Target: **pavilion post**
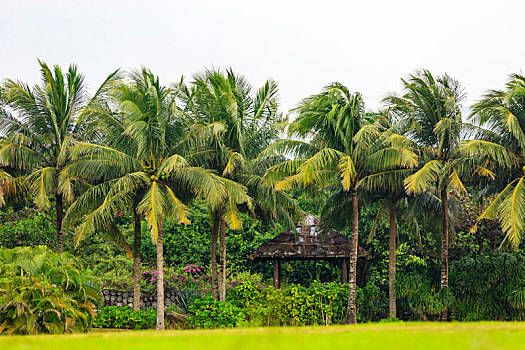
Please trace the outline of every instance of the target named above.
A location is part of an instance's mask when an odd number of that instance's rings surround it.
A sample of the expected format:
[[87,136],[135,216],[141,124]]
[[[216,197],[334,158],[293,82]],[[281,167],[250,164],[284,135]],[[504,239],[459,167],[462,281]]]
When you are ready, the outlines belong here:
[[273,286],[275,289],[279,289],[280,287],[280,273],[281,263],[280,258],[274,257],[273,260]]
[[347,259],[345,256],[341,261],[341,283],[345,284],[348,283],[348,266]]

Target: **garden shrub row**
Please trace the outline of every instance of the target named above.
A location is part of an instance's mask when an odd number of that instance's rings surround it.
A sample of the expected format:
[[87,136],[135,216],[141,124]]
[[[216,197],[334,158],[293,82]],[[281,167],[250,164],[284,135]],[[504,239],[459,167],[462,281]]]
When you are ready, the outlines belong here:
[[135,329],[148,329],[155,328],[156,324],[156,311],[153,309],[147,309],[138,311],[134,311],[131,307],[127,306],[122,307],[110,306],[109,307],[105,307],[97,313],[97,317],[93,321],[92,327],[97,328]]

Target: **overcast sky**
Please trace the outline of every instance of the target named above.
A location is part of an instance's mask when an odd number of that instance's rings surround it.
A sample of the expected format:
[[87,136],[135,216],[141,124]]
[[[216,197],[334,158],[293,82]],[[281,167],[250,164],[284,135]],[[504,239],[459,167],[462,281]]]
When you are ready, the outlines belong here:
[[243,74],[257,87],[269,76],[279,83],[283,110],[294,107],[301,98],[317,92],[328,82],[338,81],[363,94],[368,108],[377,108],[386,93],[399,90],[400,78],[419,68],[428,68],[435,74],[446,72],[458,79],[467,90],[469,104],[476,100],[487,88],[502,88],[508,73],[525,71],[525,0],[438,0],[432,1],[416,0],[396,1],[382,0],[336,1],[332,0],[230,1],[213,0],[163,1],[94,1],[0,0],[0,78],[14,78],[33,83],[39,80],[37,57],[51,64],[65,65],[74,61],[86,76],[86,82],[93,91],[107,74],[119,67],[127,69],[146,65],[166,83],[178,80],[181,75],[190,76],[206,67],[231,67]]

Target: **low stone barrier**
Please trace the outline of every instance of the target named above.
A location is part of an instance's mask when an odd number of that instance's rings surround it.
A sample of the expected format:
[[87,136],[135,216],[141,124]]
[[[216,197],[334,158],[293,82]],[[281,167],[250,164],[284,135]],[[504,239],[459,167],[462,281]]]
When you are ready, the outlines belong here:
[[[133,291],[125,291],[113,289],[103,289],[102,291],[104,302],[104,306],[115,306],[120,307],[125,306],[129,306],[133,308],[134,304],[133,299]],[[156,308],[156,295],[153,295],[141,293],[140,308]],[[174,303],[177,293],[176,291],[166,290],[165,293],[165,306],[168,306]]]

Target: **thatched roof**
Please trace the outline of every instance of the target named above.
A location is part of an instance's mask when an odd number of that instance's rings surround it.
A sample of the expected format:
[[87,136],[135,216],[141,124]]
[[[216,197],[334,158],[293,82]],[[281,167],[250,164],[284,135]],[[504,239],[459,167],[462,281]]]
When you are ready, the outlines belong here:
[[[261,245],[250,257],[252,259],[270,259],[274,258],[293,259],[317,259],[346,258],[350,257],[350,240],[346,237],[333,230],[321,231],[319,227],[319,219],[309,214],[305,219],[305,223],[298,223],[296,226],[296,232],[289,230],[284,231],[271,240]],[[358,258],[371,259],[371,254],[361,247],[358,247]]]

